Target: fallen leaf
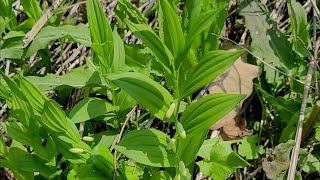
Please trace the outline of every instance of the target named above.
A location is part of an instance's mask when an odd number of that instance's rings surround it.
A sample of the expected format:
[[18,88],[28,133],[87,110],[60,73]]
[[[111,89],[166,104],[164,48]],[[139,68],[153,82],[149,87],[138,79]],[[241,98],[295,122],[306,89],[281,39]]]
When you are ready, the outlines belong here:
[[[245,94],[246,98],[242,101],[230,112],[220,120],[211,127],[211,130],[216,130],[222,127],[221,136],[224,140],[230,139],[234,139],[238,137],[242,137],[247,136],[253,134],[246,130],[246,123],[245,119],[241,115],[241,110],[244,100],[250,96],[252,92],[253,88],[253,84],[252,80],[260,75],[261,72],[259,67],[257,66],[246,63],[247,54],[243,54],[240,58],[237,59],[232,67],[227,71],[214,80],[208,87],[208,91],[210,94],[215,93]],[[222,49],[234,51],[240,48],[227,42],[223,45]]]

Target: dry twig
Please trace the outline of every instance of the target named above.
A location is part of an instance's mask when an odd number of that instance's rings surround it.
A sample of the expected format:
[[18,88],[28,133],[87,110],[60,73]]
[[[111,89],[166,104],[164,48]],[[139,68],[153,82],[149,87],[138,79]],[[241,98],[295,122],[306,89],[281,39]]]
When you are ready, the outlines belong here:
[[[118,143],[120,140],[124,131],[126,125],[133,114],[136,110],[137,106],[138,105],[134,106],[130,112],[126,115],[126,119],[122,126],[121,130],[120,132],[114,140],[110,148],[110,152],[111,151],[114,149],[114,145]],[[114,169],[113,180],[116,180],[116,176],[117,168],[116,163],[117,151],[115,151],[114,154]]]
[[316,9],[318,8],[315,6],[313,6],[313,38],[314,42],[313,49],[314,53],[312,58],[311,56],[311,62],[310,60],[308,71],[304,88],[303,98],[302,100],[299,118],[295,139],[296,144],[293,148],[291,156],[290,165],[288,173],[288,180],[294,180],[298,159],[301,142],[302,136],[304,118],[305,110],[306,110],[307,100],[309,92],[312,76],[315,64],[315,60],[317,59],[317,55],[318,49],[316,33],[317,33],[316,26],[317,14],[318,16]]
[[53,14],[56,9],[63,1],[64,0],[57,0],[53,2],[53,4],[42,16],[33,27],[26,35],[24,41],[23,39],[24,44],[24,48],[28,46],[32,41],[38,33],[46,23]]

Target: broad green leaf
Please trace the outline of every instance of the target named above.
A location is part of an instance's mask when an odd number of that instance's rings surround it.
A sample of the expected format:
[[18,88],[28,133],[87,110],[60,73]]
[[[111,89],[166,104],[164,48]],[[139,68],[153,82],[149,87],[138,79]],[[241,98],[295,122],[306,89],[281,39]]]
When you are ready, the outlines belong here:
[[70,110],[69,117],[72,122],[75,123],[85,122],[86,121],[97,117],[105,114],[108,112],[114,111],[118,109],[112,105],[104,100],[97,98],[85,98],[79,102]]
[[8,152],[9,157],[7,162],[2,162],[0,166],[4,166],[16,170],[28,172],[38,172],[43,176],[47,178],[53,174],[57,172],[57,168],[53,166],[46,166],[45,163],[47,163],[36,156],[32,155],[25,151],[19,148],[15,147],[11,147],[9,153]]
[[213,94],[206,96],[188,106],[181,116],[180,120],[185,130],[187,135],[187,139],[178,138],[177,154],[185,163],[187,165],[191,163],[194,159],[206,137],[209,129],[212,125],[224,116],[236,106],[245,96],[243,95],[221,94]]
[[216,180],[222,180],[228,178],[232,172],[234,172],[237,168],[241,168],[250,165],[235,152],[231,149],[231,145],[230,142],[226,141],[219,141],[215,144],[214,144],[210,153],[210,161],[206,161],[204,160],[196,163],[200,167],[200,171],[204,173],[206,175]]
[[11,38],[24,37],[25,35],[26,34],[22,31],[11,31],[3,37],[4,40],[11,39]]
[[113,154],[108,150],[110,149],[103,147],[105,146],[96,146],[93,150],[91,154],[90,160],[94,165],[94,166],[106,175],[106,177],[112,177],[113,175],[114,169],[114,165]]
[[29,127],[30,120],[33,115],[34,115],[34,111],[32,108],[32,107],[28,101],[25,101],[17,96],[16,94],[12,94],[11,102],[12,104],[12,111],[10,112],[10,116],[18,118],[18,119],[24,126]]
[[193,136],[202,131],[207,131],[212,125],[223,117],[237,105],[246,95],[224,94],[211,94],[202,98],[188,106],[181,116],[180,120],[188,136]]
[[0,16],[4,18],[4,19],[6,18],[10,19],[10,29],[14,29],[17,23],[16,21],[16,17],[13,10],[13,0],[1,0],[0,3]]
[[14,35],[16,36],[7,39],[2,43],[0,43],[0,50],[1,58],[4,59],[9,59],[19,65],[23,65],[25,62],[23,58],[24,58],[25,51],[23,48],[23,41],[22,41],[24,37],[14,33],[10,35]]
[[195,159],[198,152],[205,139],[207,138],[208,130],[203,130],[205,131],[200,132],[195,136],[187,136],[187,138],[186,139],[182,139],[180,136],[178,140],[177,141],[177,153],[176,153],[180,160],[184,162],[186,166],[190,165]]
[[12,11],[12,7],[11,9],[13,1],[11,0],[2,0],[0,3],[0,16],[5,17],[6,17],[10,18]]
[[0,16],[0,25],[1,23],[0,30],[0,34],[2,34],[10,22],[10,19],[6,17],[4,18]]
[[59,26],[57,27],[49,26],[45,27],[39,32],[30,45],[26,53],[26,57],[29,57],[35,53],[40,49],[44,49],[49,43],[50,42],[61,38],[70,40],[81,44],[85,46],[91,46],[91,41],[89,31],[87,27],[83,24],[76,25],[78,26],[70,25]]
[[166,171],[160,171],[158,172],[152,176],[149,180],[172,180],[172,178],[168,172]]
[[14,81],[5,74],[4,72],[0,71],[0,76],[1,74],[3,78],[7,84],[10,89],[12,93],[16,94],[18,97],[19,98],[23,100],[23,101],[27,101],[27,99],[23,92],[21,90],[18,86],[15,81]]
[[115,105],[119,107],[119,111],[118,109],[117,114],[118,119],[124,121],[126,116],[130,111],[137,103],[135,99],[134,99],[127,93],[122,90],[120,92],[116,93],[113,103]]
[[6,123],[1,123],[1,126],[10,137],[19,142],[22,144],[31,146],[33,141],[32,140],[32,139],[28,137],[28,131],[26,127],[22,124],[18,122],[4,122]]
[[145,130],[135,130],[131,131],[124,136],[118,144],[114,147],[117,151],[121,153],[127,157],[139,163],[150,166],[155,167],[172,167],[176,166],[179,161],[178,157],[171,151],[167,151],[166,148],[170,139],[167,135],[160,131],[153,129],[147,129]]
[[112,63],[113,72],[115,72],[120,71],[125,69],[126,66],[125,61],[125,53],[124,44],[122,39],[117,32],[117,31],[116,27],[113,32],[114,43],[114,47],[113,64]]
[[[89,160],[91,151],[92,151],[90,147],[85,143],[79,139],[80,140],[75,141],[73,138],[72,140],[69,136],[71,135],[66,135],[66,133],[62,132],[60,133],[56,133],[52,134],[52,137],[56,145],[58,152],[62,154],[65,159],[76,165],[85,163]],[[85,151],[82,153],[76,153],[70,152],[70,149],[73,148],[83,149]],[[70,125],[71,123],[74,125],[71,121],[69,121]]]
[[305,153],[307,154],[306,157],[302,158],[301,162],[302,168],[303,171],[307,173],[320,173],[320,158],[315,156],[315,155],[309,153]]
[[279,118],[286,122],[290,120],[291,119],[287,117],[293,117],[296,112],[301,110],[300,109],[301,105],[300,101],[299,101],[292,99],[285,99],[285,98],[281,96],[275,97],[264,90],[263,91],[262,87],[257,84],[255,84],[255,86],[262,94],[268,103],[272,104],[272,106],[276,108]]
[[42,11],[38,1],[36,0],[20,0],[21,3],[23,7],[24,11],[28,16],[28,17],[33,19],[35,23],[42,15]]
[[26,77],[26,79],[43,91],[51,90],[64,85],[69,86],[76,88],[81,88],[86,86],[105,85],[105,84],[101,79],[99,73],[91,68],[89,68],[86,66],[82,66],[71,70],[67,73],[65,75],[59,76],[53,74],[49,74],[43,77],[34,76],[30,76]]
[[93,164],[82,164],[77,167],[75,167],[71,170],[67,176],[68,180],[104,180],[107,178],[111,179],[114,177],[106,177],[106,175],[95,167]]
[[285,128],[283,130],[282,128],[281,135],[279,141],[280,143],[284,143],[291,139],[294,139],[296,131],[296,126],[299,119],[300,113],[300,111],[298,111],[292,115],[287,124]]
[[[165,115],[169,108],[171,104],[174,100],[170,93],[163,87],[159,84],[148,77],[142,74],[133,72],[127,72],[129,73],[113,74],[106,76],[110,80],[131,96],[140,104],[145,108],[152,114],[161,120],[165,120]],[[174,121],[174,117],[170,117],[169,121]]]
[[155,58],[150,52],[150,49],[140,44],[126,44],[125,47],[125,53],[126,61],[126,65],[131,66],[129,67],[140,68],[142,72],[144,70],[146,70],[150,65],[151,67],[151,69],[160,73],[164,72],[163,71],[163,67]]
[[235,52],[216,50],[218,51],[213,51],[208,53],[200,59],[198,64],[190,74],[190,76],[187,76],[185,82],[182,86],[180,92],[180,99],[181,99],[195,92],[217,77],[230,67],[238,57],[240,57],[243,52],[244,51],[235,51]]
[[[171,64],[173,60],[173,56],[170,51],[160,39],[148,25],[142,24],[136,24],[131,22],[127,20],[125,20],[125,21],[129,28],[133,33],[135,35],[139,38],[143,40],[143,41],[147,46],[153,53],[157,58],[159,61],[163,66],[163,68],[167,69],[171,67]],[[170,72],[170,70],[167,71]]]
[[185,53],[188,52],[192,44],[197,36],[202,32],[210,27],[217,17],[219,15],[220,11],[224,11],[224,9],[220,8],[218,9],[206,12],[201,14],[193,21],[191,23],[188,30],[186,40]]
[[[273,22],[268,17],[262,7],[265,6],[255,1],[243,1],[239,5],[240,15],[243,15],[245,18],[245,25],[249,30],[252,38],[251,49],[252,53],[263,59],[267,63],[273,66],[281,69],[284,73],[295,76],[297,74],[294,70],[294,68],[306,68],[306,65],[303,60],[294,57],[294,53],[292,53],[292,46],[285,34],[276,29],[272,27],[274,25],[269,22]],[[267,80],[270,83],[275,83],[275,78],[278,73],[274,70],[267,66],[263,66],[266,72]],[[300,73],[299,76],[302,80],[306,73]],[[284,77],[279,78],[280,84],[283,78]],[[254,16],[251,14],[255,14]]]
[[264,152],[263,146],[259,145],[257,145],[258,141],[258,136],[256,135],[252,136],[250,136],[243,138],[240,142],[240,144],[238,148],[238,152],[239,154],[247,159],[252,160],[250,159],[255,159],[259,158],[259,154],[263,154]]
[[144,168],[145,170],[145,166],[130,160],[128,161],[126,161],[125,165],[122,169],[123,174],[125,174],[125,177],[128,179],[126,180],[131,180],[142,179],[146,177],[144,176],[143,178],[144,172],[145,174]]
[[26,78],[19,74],[17,80],[17,82],[20,88],[24,94],[30,104],[34,110],[38,112],[38,113],[42,113],[44,103],[47,99],[47,97],[43,95],[41,91],[34,85],[26,79]]
[[159,12],[158,19],[160,31],[159,33],[161,38],[166,46],[171,52],[175,59],[177,59],[180,54],[181,52],[182,54],[185,45],[185,41],[184,34],[182,30],[180,22],[176,13],[171,7],[168,1],[166,0],[160,0],[159,3]]
[[188,12],[184,14],[187,14],[188,21],[187,23],[188,25],[184,28],[188,29],[187,27],[196,20],[196,18],[200,15],[202,8],[203,4],[203,0],[198,1],[190,0],[185,0],[185,7],[184,11],[186,11]]
[[292,35],[293,45],[292,49],[301,57],[307,57],[311,55],[308,49],[310,46],[310,39],[308,22],[307,18],[307,14],[304,8],[300,3],[295,0],[289,0],[287,3],[288,11],[290,19]]
[[223,10],[219,11],[215,20],[211,25],[209,29],[204,31],[203,35],[206,39],[202,40],[203,46],[203,54],[205,54],[210,51],[218,49],[220,44],[220,35],[225,23],[226,19],[228,15],[228,10],[229,0],[213,0],[215,1],[209,0],[204,0],[203,11],[208,12],[206,11],[221,9],[219,8],[223,8]]
[[2,133],[0,133],[0,156],[5,157],[5,156],[7,152],[5,141],[4,141]]
[[45,103],[43,112],[40,123],[50,132],[51,132],[59,136],[62,134],[66,136],[75,142],[78,143],[80,142],[80,136],[76,127],[66,116],[62,109],[61,108],[58,103],[53,100],[47,100]]
[[114,131],[108,130],[106,131],[105,131],[95,134],[92,136],[94,139],[94,143],[98,145],[95,146],[103,146],[107,148],[109,148],[112,144],[114,140],[117,136],[118,135],[118,131]]
[[93,45],[93,47],[92,47],[95,52],[101,56],[99,63],[105,67],[106,68],[111,68],[112,63],[113,49],[113,40],[112,31],[109,23],[98,0],[87,0],[87,14],[89,25],[90,32]]
[[219,141],[218,140],[217,138],[215,138],[211,139],[205,140],[197,154],[197,156],[199,156],[205,159],[205,160],[209,160],[210,158],[210,153],[213,146],[215,144]]

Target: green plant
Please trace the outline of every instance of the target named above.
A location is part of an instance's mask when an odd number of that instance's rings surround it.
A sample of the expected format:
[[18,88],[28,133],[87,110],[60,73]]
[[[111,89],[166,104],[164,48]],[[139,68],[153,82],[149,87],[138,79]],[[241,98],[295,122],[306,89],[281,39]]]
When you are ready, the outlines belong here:
[[[29,1],[21,0],[23,18],[16,16],[16,9],[12,8],[13,0],[2,0],[0,4],[0,61],[7,60],[6,71],[0,71],[0,101],[8,106],[8,119],[0,124],[5,133],[0,135],[0,168],[9,168],[17,179],[186,179],[194,179],[198,171],[214,179],[226,179],[236,171],[235,177],[242,173],[239,168],[248,167],[248,171],[257,168],[263,169],[267,177],[285,178],[287,170],[290,166],[290,152],[295,143],[293,140],[297,121],[301,117],[300,108],[303,92],[302,81],[306,80],[307,63],[304,59],[312,56],[311,52],[310,27],[307,14],[302,5],[294,0],[287,1],[287,7],[291,25],[287,31],[280,31],[270,19],[268,7],[255,1],[240,1],[238,8],[240,16],[229,13],[228,24],[234,17],[238,28],[248,28],[252,39],[250,52],[259,61],[255,62],[249,55],[248,61],[262,67],[263,71],[261,76],[255,80],[255,92],[245,103],[249,108],[245,112],[249,128],[254,129],[255,135],[227,141],[223,141],[217,138],[207,139],[209,128],[235,108],[247,95],[221,93],[209,94],[199,99],[194,97],[207,85],[224,73],[244,54],[244,50],[228,51],[219,49],[221,34],[227,19],[229,1],[225,0],[189,0],[181,1],[158,0],[142,13],[130,0],[119,0],[114,10],[116,22],[110,23],[105,14],[102,6],[98,0],[87,0],[85,5],[87,25],[81,23],[74,26],[74,18],[64,21],[66,10],[79,5],[67,0],[50,7],[51,12],[45,10],[49,4],[33,0]],[[299,164],[300,171],[297,176],[319,173],[319,155],[313,149],[319,148],[320,130],[318,120],[319,102],[315,102],[315,95],[305,99],[306,118]],[[54,67],[61,63],[60,67],[64,70],[63,51],[58,53],[61,57],[60,62],[51,62],[57,55],[55,48],[64,49],[67,43],[90,49],[87,54],[80,54],[86,57],[85,64],[75,68],[63,75],[54,75]],[[46,21],[34,38],[28,39],[32,28],[39,26],[38,22],[49,12],[53,15]],[[73,91],[82,92],[79,96],[72,100]],[[257,118],[265,119],[268,123],[258,123]],[[149,26],[149,20],[154,20],[156,27]],[[44,74],[37,73],[44,68]],[[47,91],[55,93],[46,96]],[[12,78],[8,71],[15,74]],[[264,153],[268,158],[262,158]]]

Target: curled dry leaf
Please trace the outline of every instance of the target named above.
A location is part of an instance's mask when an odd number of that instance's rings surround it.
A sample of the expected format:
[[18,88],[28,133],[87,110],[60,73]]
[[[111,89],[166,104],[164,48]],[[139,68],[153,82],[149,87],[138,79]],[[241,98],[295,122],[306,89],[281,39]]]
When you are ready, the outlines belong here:
[[[243,94],[246,94],[246,98],[242,101],[229,113],[216,123],[209,129],[214,130],[221,128],[221,137],[226,140],[229,139],[234,139],[238,137],[242,137],[247,136],[252,134],[246,129],[246,123],[245,119],[241,115],[241,110],[244,100],[250,96],[252,92],[253,88],[253,84],[252,80],[260,75],[261,71],[259,67],[257,66],[246,63],[247,59],[247,54],[243,54],[240,58],[236,60],[233,66],[227,71],[214,80],[208,87],[208,91],[210,94],[217,93]],[[237,50],[238,47],[229,43],[224,43],[222,49],[233,51]]]

